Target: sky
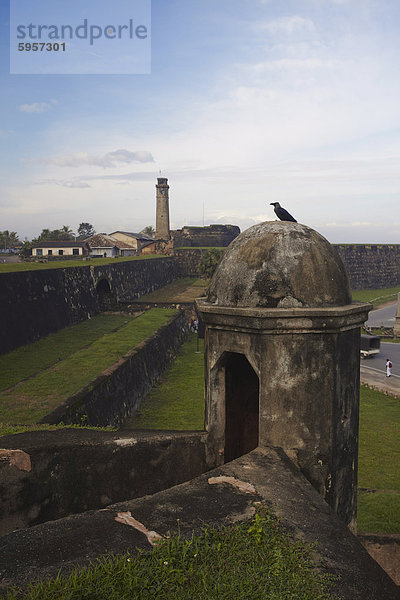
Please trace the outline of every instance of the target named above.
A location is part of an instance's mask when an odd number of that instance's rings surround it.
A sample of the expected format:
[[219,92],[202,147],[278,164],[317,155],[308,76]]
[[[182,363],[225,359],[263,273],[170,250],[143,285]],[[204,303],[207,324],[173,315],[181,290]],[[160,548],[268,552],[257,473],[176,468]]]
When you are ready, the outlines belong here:
[[[0,0],[0,230],[17,231],[21,239],[36,237],[43,228],[56,229],[68,224],[75,232],[80,222],[90,222],[98,232],[137,231],[155,223],[155,185],[159,176],[169,179],[171,228],[227,222],[245,229],[258,222],[276,219],[270,202],[279,202],[299,221],[317,230],[332,243],[400,243],[400,1],[396,0],[157,0],[151,1],[151,71],[144,74],[10,74],[10,15],[8,0]],[[53,9],[65,14],[65,0],[52,0]],[[78,3],[84,19],[86,0]],[[115,11],[119,4],[135,0],[113,0]]]

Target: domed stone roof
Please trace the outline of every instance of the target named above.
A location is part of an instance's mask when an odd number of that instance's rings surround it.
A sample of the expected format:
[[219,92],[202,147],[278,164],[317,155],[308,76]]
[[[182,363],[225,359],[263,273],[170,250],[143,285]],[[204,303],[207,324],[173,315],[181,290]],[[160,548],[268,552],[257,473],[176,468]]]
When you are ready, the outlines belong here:
[[280,221],[273,221],[258,224],[241,233],[229,246],[210,283],[208,301],[221,306],[238,307],[290,308],[343,306],[351,303],[351,295],[348,278],[342,261],[335,249],[324,237],[312,229],[299,223]]

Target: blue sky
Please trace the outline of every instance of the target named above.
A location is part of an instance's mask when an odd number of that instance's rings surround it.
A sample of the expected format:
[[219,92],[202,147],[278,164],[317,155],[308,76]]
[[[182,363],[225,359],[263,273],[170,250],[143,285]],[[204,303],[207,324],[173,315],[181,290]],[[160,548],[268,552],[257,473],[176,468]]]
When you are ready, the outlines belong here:
[[205,223],[235,223],[244,229],[258,222],[275,218],[270,202],[280,201],[299,221],[313,227],[334,243],[399,243],[400,215],[400,35],[400,1],[392,0],[152,0],[152,58],[150,75],[9,75],[9,9],[1,2],[0,69],[0,193],[1,213],[0,230],[9,229],[29,238],[38,235],[42,228],[57,228],[67,224],[75,230],[81,221],[92,223],[97,231],[110,232],[117,229],[136,231],[155,222],[155,184],[160,172],[169,179],[171,226],[202,225],[204,206]]

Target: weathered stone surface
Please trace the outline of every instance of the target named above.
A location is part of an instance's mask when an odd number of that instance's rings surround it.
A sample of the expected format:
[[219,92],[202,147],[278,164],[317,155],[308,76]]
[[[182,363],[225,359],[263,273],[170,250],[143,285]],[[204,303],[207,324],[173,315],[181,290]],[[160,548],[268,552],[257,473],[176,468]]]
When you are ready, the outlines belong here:
[[370,305],[351,305],[342,307],[286,309],[238,308],[216,306],[204,300],[197,300],[198,309],[206,325],[205,351],[206,371],[206,428],[213,441],[217,459],[223,460],[226,443],[226,408],[233,400],[227,390],[226,380],[230,357],[240,355],[247,358],[259,380],[259,444],[281,447],[343,520],[353,527],[355,522],[358,438],[359,354],[360,335],[359,328],[366,318]]
[[286,222],[265,222],[246,230],[229,246],[212,279],[207,300],[197,300],[197,307],[205,325],[206,393],[206,428],[213,442],[216,459],[228,461],[260,444],[281,447],[345,523],[354,529],[356,514],[360,326],[366,321],[370,304],[352,304],[348,280],[342,261],[327,240],[311,229],[298,223]]
[[178,267],[180,277],[191,277],[195,278],[199,277],[199,265],[201,261],[203,254],[208,251],[208,249],[200,248],[174,248],[173,253],[174,259]]
[[31,462],[29,454],[19,449],[13,449],[15,450],[7,449],[0,449],[0,462],[6,462],[10,467],[14,467],[19,470],[26,471],[31,471]]
[[346,271],[340,258],[328,241],[315,231],[299,223],[273,221],[261,223],[252,227],[240,234],[228,248],[211,281],[209,292],[209,301],[217,305],[232,307],[288,308],[342,306],[351,303],[351,295]]
[[[67,574],[77,565],[85,565],[98,556],[111,553],[118,554],[152,548],[146,532],[154,532],[163,536],[177,531],[178,522],[181,535],[190,538],[193,532],[200,533],[205,523],[216,526],[246,519],[255,513],[254,501],[266,502],[279,515],[282,524],[293,538],[317,544],[314,555],[320,570],[338,576],[334,584],[334,592],[343,600],[399,600],[398,588],[361,545],[318,494],[281,451],[268,448],[259,448],[251,453],[191,481],[153,495],[109,506],[105,510],[93,511],[40,525],[27,530],[13,532],[3,538],[0,550],[0,569],[3,573],[2,590],[13,584],[24,585],[33,580],[57,575],[59,570]],[[254,486],[255,494],[228,483],[210,485],[209,480],[220,476]],[[116,520],[120,513],[128,514],[144,528],[134,527],[126,519]]]
[[9,456],[22,453],[30,458],[32,468],[23,470],[10,465],[8,461],[0,461],[0,536],[12,531],[88,510],[100,508],[112,503],[142,496],[162,490],[197,476],[215,466],[210,460],[204,432],[156,432],[134,431],[107,432],[73,429],[64,429],[56,431],[39,431],[1,437],[1,444],[6,447],[3,451]]

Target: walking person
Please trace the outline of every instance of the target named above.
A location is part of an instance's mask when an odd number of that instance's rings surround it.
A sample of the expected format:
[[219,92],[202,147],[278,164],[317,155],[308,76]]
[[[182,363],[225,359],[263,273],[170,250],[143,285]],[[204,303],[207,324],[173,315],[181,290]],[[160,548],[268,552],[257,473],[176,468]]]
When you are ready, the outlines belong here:
[[392,376],[391,375],[392,362],[387,357],[386,366],[386,376],[388,377]]

